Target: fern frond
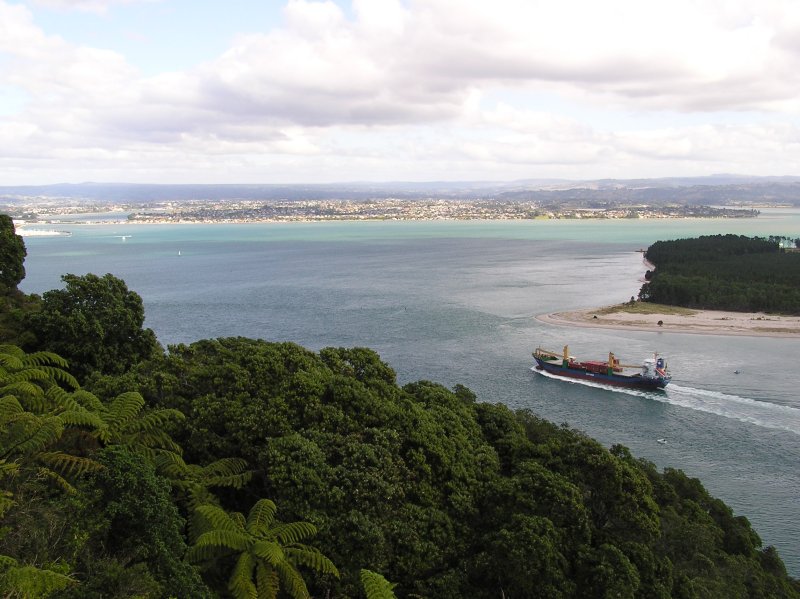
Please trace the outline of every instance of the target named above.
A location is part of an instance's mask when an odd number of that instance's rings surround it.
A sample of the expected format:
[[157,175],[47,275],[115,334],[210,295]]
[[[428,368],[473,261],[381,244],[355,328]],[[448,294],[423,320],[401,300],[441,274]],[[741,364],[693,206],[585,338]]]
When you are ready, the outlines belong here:
[[258,592],[256,586],[252,581],[253,573],[256,563],[251,554],[244,552],[238,558],[228,583],[228,588],[235,599],[259,599]]
[[51,380],[49,375],[40,368],[25,368],[6,375],[6,382],[9,383],[25,381],[47,381]]
[[331,574],[338,578],[340,575],[338,570],[332,561],[315,548],[302,546],[303,547],[288,547],[284,548],[284,552],[289,560],[293,565],[298,565],[307,567],[324,574]]
[[41,452],[36,456],[39,461],[50,468],[70,477],[82,476],[88,472],[94,472],[104,469],[103,465],[89,458],[81,457],[68,454],[61,452]]
[[96,414],[90,412],[76,405],[79,409],[63,411],[59,416],[64,424],[70,426],[74,426],[85,427],[96,430],[102,430],[104,424],[101,418]]
[[268,538],[276,540],[285,545],[295,543],[312,536],[316,535],[317,531],[316,527],[312,524],[307,522],[294,522],[290,523],[279,524],[269,530]]
[[275,567],[284,590],[288,595],[294,599],[310,599],[310,595],[303,579],[299,573],[289,564],[283,562],[275,566]]
[[171,482],[176,483],[180,482],[186,476],[189,471],[189,467],[178,453],[171,452],[163,452],[156,455],[154,460],[154,464],[157,472],[163,476],[167,477]]
[[243,514],[239,512],[232,512],[230,515],[232,520],[240,530],[245,531],[246,529],[246,522],[245,518]]
[[37,365],[35,366],[52,365],[65,369],[69,367],[68,361],[57,354],[53,352],[43,351],[39,351],[27,355],[24,359],[26,364]]
[[100,414],[106,412],[107,408],[99,398],[92,393],[89,392],[82,389],[79,389],[72,392],[73,398],[84,408],[92,412]]
[[211,477],[218,476],[224,477],[243,473],[248,467],[248,462],[241,458],[221,458],[209,464],[202,468],[202,475]]
[[276,599],[279,591],[279,578],[276,570],[267,566],[262,562],[258,561],[256,568],[256,582],[260,598],[268,599]]
[[7,369],[18,370],[24,367],[25,352],[16,346],[4,344],[5,345],[0,345],[0,364]]
[[50,403],[53,408],[59,408],[63,410],[71,410],[83,409],[74,398],[72,394],[68,392],[56,385],[52,385],[45,391],[44,396]]
[[237,489],[241,489],[252,479],[253,471],[249,471],[240,474],[224,476],[217,476],[206,479],[201,483],[205,486],[212,487],[227,487]]
[[387,581],[381,574],[365,569],[360,569],[360,580],[368,599],[396,599],[393,589],[396,585]]
[[38,469],[38,476],[48,480],[66,493],[71,495],[77,493],[77,491],[74,486],[56,472],[47,468],[43,467]]
[[26,431],[26,433],[21,439],[15,439],[13,444],[6,448],[4,454],[6,456],[15,455],[27,455],[41,450],[59,439],[63,431],[63,424],[59,417],[53,416],[44,418],[37,418],[32,431]]
[[159,451],[170,452],[180,455],[182,453],[182,449],[178,444],[174,442],[169,434],[161,429],[154,431],[144,432],[129,434],[125,434],[121,436],[112,436],[110,443],[115,443],[127,445],[136,450],[146,455],[154,461]]
[[24,409],[15,396],[11,395],[6,395],[0,398],[0,424],[25,411]]
[[261,499],[254,504],[249,513],[246,524],[247,530],[254,534],[259,535],[263,534],[273,522],[277,511],[277,507],[274,502],[268,499]]
[[[6,385],[5,382],[1,388],[0,386],[0,395],[14,395],[21,399],[25,397],[25,399],[38,397],[38,399],[41,403],[43,392],[41,388],[27,381],[9,381]],[[37,405],[33,407],[39,407],[38,403]]]
[[9,556],[4,555],[0,555],[0,572],[5,569],[16,566],[18,562],[17,560]]
[[19,464],[16,462],[7,462],[6,459],[0,459],[0,480],[7,477],[12,476],[17,472],[19,468]]
[[246,551],[249,547],[250,543],[249,537],[243,533],[229,530],[211,530],[200,535],[193,546],[189,548],[186,555],[186,560],[194,562],[201,561],[229,553]]
[[49,570],[41,569],[31,566],[11,566],[2,576],[2,583],[3,591],[8,592],[7,596],[30,597],[46,597],[57,591],[59,591],[76,582],[72,577]]
[[56,382],[63,384],[69,388],[75,390],[79,388],[80,386],[77,380],[74,376],[61,367],[57,367],[46,365],[42,365],[37,368],[48,374],[49,378]]
[[274,567],[280,563],[285,562],[286,556],[281,546],[274,542],[270,541],[259,541],[254,544],[251,550],[254,555]]
[[238,524],[233,518],[234,514],[229,514],[219,507],[215,505],[206,504],[198,507],[195,511],[199,514],[210,524],[212,529],[230,531],[239,533],[243,533],[243,527]]
[[147,432],[159,429],[170,423],[180,421],[185,418],[184,414],[178,410],[174,409],[162,409],[148,412],[133,420],[127,422],[120,429],[127,433]]
[[145,401],[139,393],[133,392],[126,392],[119,395],[107,406],[108,410],[104,417],[105,421],[112,430],[117,429],[122,429],[124,425],[136,417],[141,410],[145,406]]

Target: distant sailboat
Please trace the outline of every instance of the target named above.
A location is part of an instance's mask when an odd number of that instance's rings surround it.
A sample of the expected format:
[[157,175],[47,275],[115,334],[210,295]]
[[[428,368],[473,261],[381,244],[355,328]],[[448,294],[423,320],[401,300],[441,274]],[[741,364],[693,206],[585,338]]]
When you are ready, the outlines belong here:
[[181,252],[182,251],[178,250],[178,254],[176,255],[181,256]]

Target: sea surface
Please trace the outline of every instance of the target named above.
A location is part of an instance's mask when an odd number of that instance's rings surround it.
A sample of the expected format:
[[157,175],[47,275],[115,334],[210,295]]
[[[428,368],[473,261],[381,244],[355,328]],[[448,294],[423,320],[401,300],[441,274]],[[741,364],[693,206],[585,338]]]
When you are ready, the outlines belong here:
[[[62,286],[61,274],[111,273],[125,280],[144,300],[147,322],[164,346],[229,335],[295,342],[316,351],[327,346],[365,346],[375,349],[396,371],[401,383],[427,378],[451,386],[461,383],[476,392],[480,400],[528,409],[552,421],[580,429],[608,446],[619,442],[659,466],[681,468],[751,521],[766,545],[776,545],[792,576],[800,577],[800,340],[577,328],[543,324],[534,317],[544,313],[623,302],[637,294],[645,268],[640,250],[659,240],[721,233],[800,236],[800,210],[768,208],[756,219],[662,219],[654,220],[354,222],[182,225],[62,224],[54,227],[72,236],[25,237],[28,253],[23,291],[39,293]],[[565,343],[578,358],[602,359],[612,350],[624,363],[636,363],[656,352],[666,357],[674,380],[665,392],[612,390],[588,383],[566,382],[532,371],[531,351],[538,345],[558,352]]]

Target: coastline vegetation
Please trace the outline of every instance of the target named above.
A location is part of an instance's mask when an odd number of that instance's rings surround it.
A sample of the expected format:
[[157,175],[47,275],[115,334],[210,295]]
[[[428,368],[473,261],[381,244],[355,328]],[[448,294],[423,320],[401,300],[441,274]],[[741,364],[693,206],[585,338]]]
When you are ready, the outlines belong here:
[[593,313],[604,315],[622,312],[636,314],[682,315],[683,316],[690,316],[697,313],[696,310],[681,307],[654,303],[652,302],[639,302],[632,301],[593,310]]
[[[658,241],[648,248],[644,258],[656,267],[645,274],[647,281],[640,289],[639,298],[645,302],[699,309],[759,312],[793,315],[800,314],[800,253],[795,248],[785,249],[780,244],[789,238],[755,238],[728,234],[670,241]],[[797,246],[800,240],[790,240]]]
[[[152,332],[143,328],[140,297],[112,275],[63,276],[67,288],[28,298],[18,291],[20,269],[13,269],[4,292],[18,308],[4,311],[0,343],[0,589],[3,596],[88,598],[127,597],[474,597],[611,598],[800,597],[800,582],[789,576],[775,548],[764,546],[748,520],[708,493],[700,481],[670,467],[662,471],[618,444],[608,449],[581,432],[499,404],[479,402],[469,388],[419,381],[400,386],[393,370],[368,348],[326,348],[316,353],[296,345],[243,338],[223,338],[161,348]],[[19,243],[18,237],[0,236],[0,243]]]

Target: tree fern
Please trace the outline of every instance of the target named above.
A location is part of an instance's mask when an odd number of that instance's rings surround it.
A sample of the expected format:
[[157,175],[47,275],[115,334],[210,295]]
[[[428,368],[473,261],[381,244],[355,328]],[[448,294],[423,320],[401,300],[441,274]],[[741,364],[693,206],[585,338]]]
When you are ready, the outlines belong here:
[[235,519],[221,508],[215,505],[202,505],[196,510],[208,524],[210,530],[221,530],[238,531],[243,529]]
[[257,587],[253,580],[253,573],[257,563],[251,554],[245,552],[240,554],[228,583],[228,588],[235,599],[259,599]]
[[[265,534],[271,524],[274,520],[277,509],[276,505],[270,499],[261,499],[254,504],[249,513],[246,523],[247,528],[255,535]],[[264,533],[261,532],[263,529]]]
[[187,559],[190,561],[201,561],[222,555],[238,552],[249,551],[253,543],[251,538],[246,534],[240,531],[230,530],[211,530],[200,535],[193,545],[187,552]]
[[285,549],[285,553],[288,559],[294,564],[304,566],[324,574],[331,574],[339,578],[339,571],[330,559],[325,556],[316,548],[296,544]]
[[298,542],[309,537],[316,535],[317,531],[316,527],[312,524],[307,522],[293,522],[295,523],[279,524],[273,527],[268,533],[269,537],[274,539],[283,544],[289,544]]
[[101,464],[92,459],[76,456],[61,452],[41,452],[38,456],[38,460],[53,470],[63,473],[68,476],[73,477],[77,477],[90,472],[95,472],[103,468]]
[[259,599],[275,599],[280,589],[280,580],[277,573],[274,569],[270,568],[257,561],[256,570],[256,585],[260,595]]
[[57,441],[60,437],[64,428],[63,422],[58,416],[40,417],[26,415],[28,422],[20,426],[21,422],[17,421],[17,425],[3,431],[4,435],[0,442],[0,457],[7,458],[40,452]]
[[[228,514],[217,505],[205,505],[198,507],[196,511],[201,517],[208,529],[199,536],[187,554],[189,561],[200,561],[212,556],[221,548],[238,551],[239,557],[229,580],[228,589],[237,597],[250,597],[254,585],[257,598],[276,598],[279,589],[294,599],[309,598],[309,593],[304,581],[296,567],[302,566],[339,577],[339,572],[331,561],[314,548],[299,544],[295,541],[315,534],[316,529],[311,523],[299,522],[284,524],[276,521],[275,516],[277,509],[272,501],[263,498],[254,504],[246,518],[238,512]],[[233,542],[242,544],[235,547]]]
[[393,589],[396,585],[389,582],[380,574],[363,568],[360,572],[360,579],[365,592],[367,599],[396,599]]

